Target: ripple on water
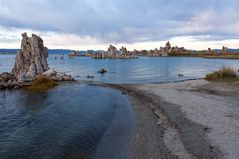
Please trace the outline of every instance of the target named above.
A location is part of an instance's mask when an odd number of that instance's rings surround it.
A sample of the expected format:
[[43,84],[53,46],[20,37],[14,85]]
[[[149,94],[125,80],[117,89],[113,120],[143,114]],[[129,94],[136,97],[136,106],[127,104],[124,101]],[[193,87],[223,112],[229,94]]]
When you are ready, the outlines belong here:
[[[96,157],[99,151],[105,153],[109,151],[119,154],[119,156],[127,156],[128,152],[123,148],[127,146],[131,135],[132,121],[131,109],[128,102],[127,97],[114,90],[75,84],[65,84],[49,91],[41,93],[30,93],[24,90],[12,91],[4,91],[0,92],[0,151],[1,159],[34,159],[38,159],[47,158],[52,159],[67,158],[91,158],[95,153]],[[114,142],[120,137],[121,143]],[[112,138],[110,140],[104,134]],[[101,149],[102,146],[106,149]],[[123,130],[124,134],[121,133]]]

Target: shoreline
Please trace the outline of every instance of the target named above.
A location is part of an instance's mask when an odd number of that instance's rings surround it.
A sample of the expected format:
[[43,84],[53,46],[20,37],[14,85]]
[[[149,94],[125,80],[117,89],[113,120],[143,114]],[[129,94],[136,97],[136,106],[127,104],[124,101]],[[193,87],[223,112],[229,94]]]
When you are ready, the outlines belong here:
[[131,103],[134,119],[134,130],[130,148],[130,158],[173,158],[185,159],[208,158],[235,158],[239,157],[237,150],[239,149],[239,136],[238,132],[239,128],[239,81],[224,82],[220,81],[215,82],[211,82],[201,79],[190,79],[178,81],[160,83],[140,84],[118,84],[98,83],[82,81],[73,81],[72,83],[79,82],[88,85],[111,88],[120,91],[124,95],[128,96],[129,102]]
[[[236,155],[237,146],[233,145],[239,143],[238,139],[239,135],[236,133],[238,124],[235,125],[234,120],[239,121],[239,110],[236,106],[239,92],[239,82],[230,83],[222,82],[208,82],[201,79],[199,80],[190,80],[173,83],[147,84],[95,84],[104,87],[108,87],[119,90],[124,94],[128,96],[132,106],[135,118],[135,129],[131,147],[131,158],[235,158],[237,154]],[[231,107],[237,111],[238,111],[233,117],[223,116],[219,116],[231,111]],[[229,108],[225,103],[218,103],[218,100],[232,101]],[[232,123],[223,123],[227,120],[232,120]],[[227,132],[227,129],[232,129],[231,132]],[[233,89],[236,85],[238,89]],[[173,101],[173,97],[175,97],[176,101]],[[218,124],[220,118],[222,118],[219,123]]]

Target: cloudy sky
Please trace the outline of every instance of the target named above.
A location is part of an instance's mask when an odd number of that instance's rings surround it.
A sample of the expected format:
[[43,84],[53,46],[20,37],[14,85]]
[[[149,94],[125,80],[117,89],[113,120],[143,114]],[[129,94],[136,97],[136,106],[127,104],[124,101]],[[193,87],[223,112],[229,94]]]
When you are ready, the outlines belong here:
[[163,45],[166,41],[170,40],[173,45],[184,46],[190,49],[195,49],[220,48],[224,45],[233,48],[239,48],[239,0],[0,0],[0,48],[19,48],[21,36],[21,32],[36,33],[42,37],[49,48],[64,48],[84,50],[89,49],[106,49],[108,44],[113,44],[117,46],[125,45],[130,49],[146,49],[155,48]]

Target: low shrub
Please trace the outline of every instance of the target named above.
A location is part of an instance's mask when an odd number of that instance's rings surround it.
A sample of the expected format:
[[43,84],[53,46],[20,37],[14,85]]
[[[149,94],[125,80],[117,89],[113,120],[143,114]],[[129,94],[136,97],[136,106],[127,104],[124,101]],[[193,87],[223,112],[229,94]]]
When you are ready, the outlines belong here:
[[207,75],[206,75],[205,79],[208,80],[233,80],[238,79],[236,73],[236,72],[233,68],[229,67],[223,67],[217,71],[214,72]]

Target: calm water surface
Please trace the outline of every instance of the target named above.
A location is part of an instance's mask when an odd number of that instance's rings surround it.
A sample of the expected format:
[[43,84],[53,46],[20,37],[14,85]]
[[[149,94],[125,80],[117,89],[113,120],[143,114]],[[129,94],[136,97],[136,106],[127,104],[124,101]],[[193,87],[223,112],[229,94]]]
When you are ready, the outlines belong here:
[[[84,57],[77,57],[70,59],[66,56],[63,61],[59,59],[60,55],[49,54],[48,62],[51,68],[53,68],[58,71],[63,72],[70,74],[74,76],[81,76],[76,79],[82,80],[86,80],[86,75],[91,75],[95,76],[94,81],[112,83],[151,83],[186,80],[184,79],[200,78],[204,77],[206,74],[216,70],[223,66],[229,66],[234,68],[239,69],[239,60],[210,59],[201,58],[181,57],[153,57],[155,58],[147,57],[142,57],[138,59],[128,60],[96,60]],[[0,67],[0,72],[6,71],[10,71],[14,64],[15,59],[15,55],[0,55],[0,64],[3,64]],[[102,75],[98,74],[97,72],[100,68],[104,68],[108,70],[108,74]],[[176,76],[179,74],[184,74],[184,78]],[[55,56],[59,57],[55,60]]]
[[127,98],[117,91],[109,89],[88,86],[75,84],[65,84],[46,92],[38,93],[29,92],[25,90],[9,91],[0,91],[0,159],[61,159],[96,158],[128,158],[128,147],[131,135],[133,121],[129,104]]
[[[129,143],[132,135],[133,123],[132,111],[128,99],[119,92],[111,89],[90,86],[83,84],[63,84],[53,89],[45,92],[37,93],[29,92],[25,90],[9,91],[0,91],[0,159],[79,159],[83,158],[104,159],[127,159],[129,155]],[[223,66],[230,66],[239,69],[239,60],[232,60],[193,58],[181,58],[167,57],[155,58],[143,57],[133,60],[94,60],[89,58],[79,57],[71,59],[65,56],[64,60],[60,60],[59,55],[50,55],[48,62],[51,67],[58,71],[67,73],[76,77],[80,80],[86,80],[86,75],[91,75],[95,76],[94,81],[112,83],[152,83],[173,81],[177,81],[187,79],[204,77],[208,73],[216,70]],[[0,72],[11,71],[15,60],[15,55],[0,55]],[[96,74],[100,68],[108,69],[108,73],[104,75]],[[185,75],[183,78],[176,76],[180,73]],[[58,59],[53,58],[57,56]]]

